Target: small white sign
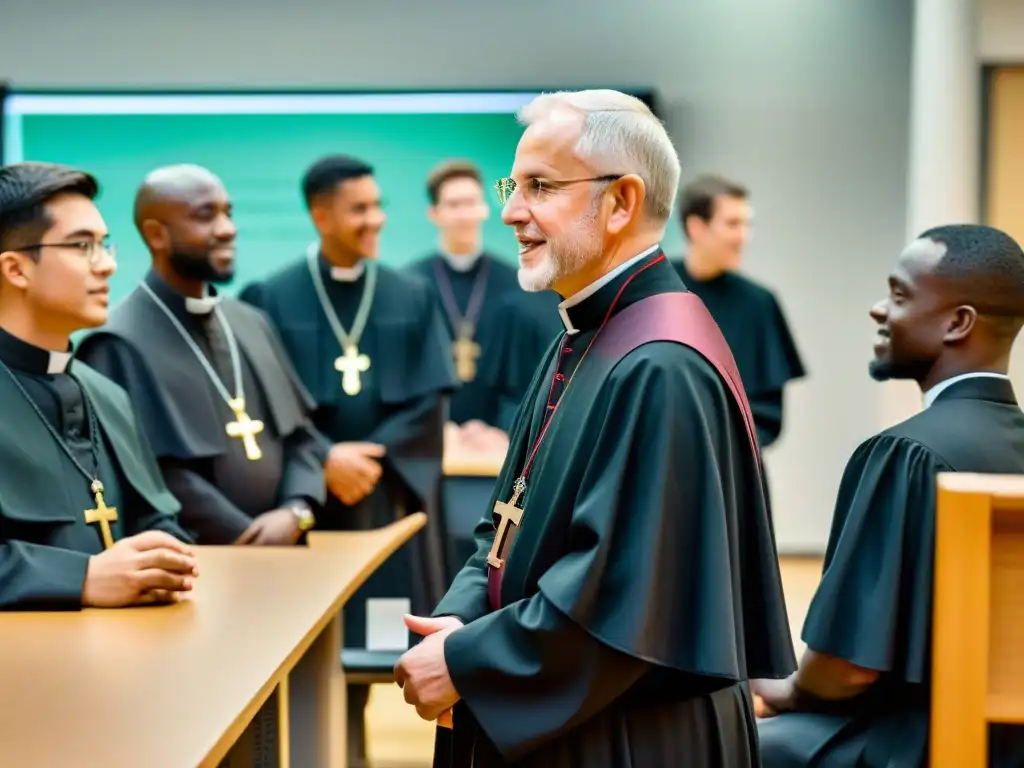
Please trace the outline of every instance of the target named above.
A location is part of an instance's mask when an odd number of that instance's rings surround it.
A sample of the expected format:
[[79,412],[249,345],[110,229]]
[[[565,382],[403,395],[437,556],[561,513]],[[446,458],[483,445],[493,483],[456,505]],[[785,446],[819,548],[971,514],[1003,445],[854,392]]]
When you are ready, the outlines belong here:
[[409,646],[409,631],[404,622],[403,616],[411,612],[411,601],[407,598],[374,598],[366,600],[366,651],[406,651]]

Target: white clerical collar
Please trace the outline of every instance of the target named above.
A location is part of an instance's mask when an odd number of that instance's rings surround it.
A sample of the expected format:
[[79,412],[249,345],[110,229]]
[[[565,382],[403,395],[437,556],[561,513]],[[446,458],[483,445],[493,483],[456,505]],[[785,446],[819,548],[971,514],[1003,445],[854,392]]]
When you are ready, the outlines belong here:
[[47,370],[47,374],[62,374],[66,372],[72,358],[72,352],[58,352],[48,351],[49,356]]
[[561,302],[558,306],[559,313],[567,334],[572,335],[577,334],[580,330],[574,327],[566,309],[577,305],[594,294],[601,288],[634,265],[660,248],[660,243],[656,243],[648,249],[626,261],[597,280],[570,297]]
[[1009,380],[1007,375],[990,372],[971,372],[949,378],[937,384],[924,393],[923,398],[923,407],[926,408],[930,407],[941,393],[951,386],[963,380],[974,378],[993,378]]
[[470,272],[478,262],[483,253],[482,250],[466,255],[453,255],[440,247],[439,253],[451,269],[457,272]]
[[[353,267],[329,266],[329,273],[332,280],[339,282],[355,282],[362,277],[365,271],[365,259],[360,259]],[[307,255],[315,255],[326,262],[321,255],[319,242],[313,241],[307,248]]]
[[199,315],[205,315],[210,314],[221,300],[221,298],[215,291],[211,291],[210,286],[204,286],[204,296],[199,298],[191,297],[184,297],[186,311],[190,314]]

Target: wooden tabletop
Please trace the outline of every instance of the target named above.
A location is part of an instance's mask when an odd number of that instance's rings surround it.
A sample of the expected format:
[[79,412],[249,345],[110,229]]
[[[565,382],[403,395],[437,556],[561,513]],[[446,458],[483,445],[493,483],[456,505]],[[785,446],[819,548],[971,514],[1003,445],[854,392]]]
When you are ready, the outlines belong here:
[[381,530],[356,533],[320,533],[332,546],[310,548],[198,547],[200,575],[189,599],[173,606],[66,613],[12,613],[0,615],[0,682],[3,698],[0,732],[3,765],[49,768],[188,768],[221,758],[274,688],[363,581],[392,552],[426,523],[420,512]]

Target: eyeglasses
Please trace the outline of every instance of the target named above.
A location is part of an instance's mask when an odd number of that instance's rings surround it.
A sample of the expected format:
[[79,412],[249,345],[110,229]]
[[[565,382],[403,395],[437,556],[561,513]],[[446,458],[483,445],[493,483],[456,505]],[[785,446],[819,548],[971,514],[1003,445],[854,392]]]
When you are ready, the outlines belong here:
[[[522,190],[528,202],[533,202],[542,194],[554,191],[561,187],[584,182],[613,181],[620,179],[623,175],[605,175],[595,177],[565,180],[546,180],[534,178],[529,180],[528,186]],[[502,205],[506,204],[518,187],[516,181],[510,177],[505,177],[495,182],[495,189],[499,200]]]
[[73,250],[87,259],[90,266],[94,268],[100,263],[101,256],[105,255],[116,261],[116,246],[112,244],[85,240],[65,243],[42,243],[23,246],[11,249],[21,251],[39,251],[45,248],[52,248]]

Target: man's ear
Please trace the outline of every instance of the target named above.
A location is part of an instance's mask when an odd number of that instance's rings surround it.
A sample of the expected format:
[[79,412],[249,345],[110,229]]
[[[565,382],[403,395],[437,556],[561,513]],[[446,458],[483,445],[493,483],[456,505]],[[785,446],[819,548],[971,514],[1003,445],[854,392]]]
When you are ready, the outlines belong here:
[[170,247],[170,238],[168,230],[162,222],[154,219],[146,219],[141,222],[140,229],[140,233],[144,241],[149,249],[154,252],[166,252]]
[[18,289],[22,290],[26,289],[29,283],[29,276],[26,271],[25,264],[26,257],[22,254],[11,251],[0,252],[0,278],[2,278],[2,282],[7,283]]
[[956,308],[950,317],[943,339],[944,343],[957,343],[966,340],[974,329],[979,319],[975,308],[968,305],[963,305]]
[[645,184],[641,177],[635,174],[630,174],[622,177],[612,184],[610,188],[611,210],[607,226],[608,231],[615,234],[619,233],[631,223],[642,217],[646,194]]

